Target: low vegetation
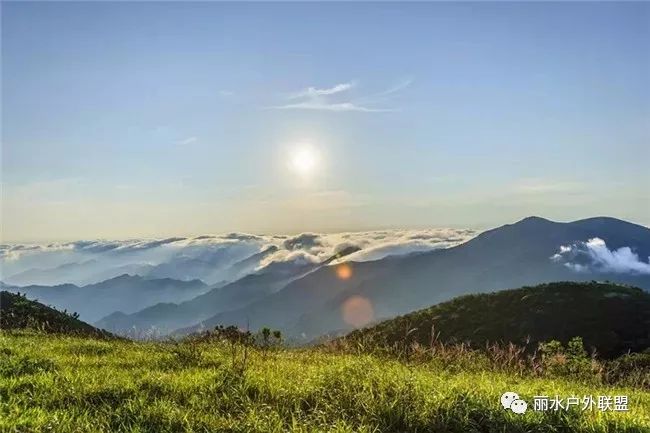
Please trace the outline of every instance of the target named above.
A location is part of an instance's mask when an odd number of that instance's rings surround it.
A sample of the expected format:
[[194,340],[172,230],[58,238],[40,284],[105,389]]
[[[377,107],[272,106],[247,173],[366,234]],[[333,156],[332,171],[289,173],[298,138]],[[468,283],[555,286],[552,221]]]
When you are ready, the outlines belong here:
[[[650,394],[642,389],[585,382],[558,372],[537,377],[512,370],[493,370],[469,363],[448,365],[430,358],[404,360],[365,353],[329,352],[323,348],[288,350],[274,344],[259,343],[226,337],[224,328],[217,333],[181,342],[148,342],[136,343],[120,340],[101,341],[94,339],[27,331],[6,331],[0,334],[0,431],[23,432],[297,432],[541,432],[647,432],[650,427]],[[500,407],[499,398],[504,391],[516,391],[529,402],[537,395],[583,396],[590,395],[628,395],[630,411],[622,412],[572,409],[568,411],[528,412],[520,416]],[[635,361],[621,360],[621,365],[630,366]]]
[[430,346],[423,346],[415,341],[409,345],[396,344],[389,346],[378,346],[366,345],[354,340],[338,339],[321,345],[321,349],[331,353],[370,354],[383,359],[396,359],[402,362],[417,365],[434,365],[443,370],[454,372],[466,371],[481,372],[498,372],[523,377],[577,380],[587,384],[625,386],[650,391],[650,349],[640,353],[629,353],[614,359],[604,359],[597,357],[595,353],[589,354],[586,350],[581,337],[574,337],[565,345],[556,340],[540,343],[537,349],[532,352],[523,347],[510,343],[506,345],[488,344],[481,348],[474,348],[464,343],[444,343],[438,340],[432,341]]
[[629,352],[640,352],[650,347],[650,294],[638,288],[603,282],[559,282],[486,294],[467,295],[380,323],[375,326],[353,332],[344,338],[350,343],[372,348],[391,348],[398,352],[415,344],[426,347],[431,346],[433,341],[448,343],[461,343],[474,348],[513,343],[529,352],[537,351],[541,342],[557,340],[566,345],[574,336],[581,336],[587,351],[603,358],[613,358]]
[[99,338],[117,338],[111,334],[94,327],[78,319],[79,315],[75,312],[60,311],[33,300],[27,299],[23,294],[0,291],[0,329],[4,330],[19,329],[34,329],[49,333],[61,333],[91,336]]
[[[198,333],[182,340],[136,342],[115,338],[69,315],[16,295],[2,293],[0,344],[0,432],[34,433],[45,432],[152,432],[417,432],[457,433],[489,432],[527,433],[580,432],[650,432],[650,353],[627,353],[618,357],[601,357],[578,337],[518,345],[484,338],[484,346],[445,334],[435,324],[473,323],[474,302],[494,308],[507,299],[516,319],[517,305],[541,292],[549,294],[547,286],[525,292],[514,291],[483,297],[467,297],[402,318],[312,348],[286,349],[281,332],[267,328],[254,333],[231,326]],[[533,398],[539,395],[569,397],[627,396],[627,411],[572,408],[568,410],[532,411]],[[532,408],[522,415],[501,408],[500,396],[505,391],[516,391]],[[597,293],[594,299],[614,299],[628,309],[627,300],[638,295],[635,289],[615,287]],[[436,317],[425,341],[416,328],[403,326],[414,318],[425,319]],[[643,331],[636,335],[625,344],[639,344]],[[477,328],[479,334],[489,328]],[[547,300],[546,309],[554,303]]]

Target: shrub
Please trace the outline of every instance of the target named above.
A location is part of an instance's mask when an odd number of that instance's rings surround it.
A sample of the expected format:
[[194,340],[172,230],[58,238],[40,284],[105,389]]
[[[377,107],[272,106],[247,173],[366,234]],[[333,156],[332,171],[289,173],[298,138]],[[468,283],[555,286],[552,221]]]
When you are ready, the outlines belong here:
[[543,373],[548,376],[555,376],[572,377],[580,380],[595,381],[599,381],[599,373],[601,366],[596,361],[589,357],[584,347],[583,342],[581,337],[574,337],[569,341],[565,347],[559,342],[555,340],[539,344],[539,350],[541,354],[542,368]]
[[634,353],[624,355],[607,363],[605,367],[604,379],[608,383],[650,389],[650,353]]
[[197,366],[201,363],[203,356],[203,352],[197,343],[189,341],[191,342],[176,343],[171,350],[174,355],[176,364],[181,367],[192,367]]

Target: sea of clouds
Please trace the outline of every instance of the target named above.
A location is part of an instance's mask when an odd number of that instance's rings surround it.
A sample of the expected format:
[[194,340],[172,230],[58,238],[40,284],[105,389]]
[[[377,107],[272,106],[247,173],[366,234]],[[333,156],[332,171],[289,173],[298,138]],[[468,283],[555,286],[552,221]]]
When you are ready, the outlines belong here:
[[238,233],[192,237],[175,237],[163,239],[116,240],[83,240],[72,242],[29,245],[22,244],[0,245],[0,279],[6,284],[22,286],[34,284],[49,285],[68,283],[80,285],[91,284],[125,274],[136,275],[153,278],[200,279],[209,284],[229,282],[277,262],[293,263],[322,262],[348,247],[355,247],[361,249],[345,258],[354,261],[378,260],[390,255],[403,255],[451,247],[472,238],[476,233],[472,230],[443,228],[419,230],[385,230],[338,233],[304,233],[296,235],[261,235]]

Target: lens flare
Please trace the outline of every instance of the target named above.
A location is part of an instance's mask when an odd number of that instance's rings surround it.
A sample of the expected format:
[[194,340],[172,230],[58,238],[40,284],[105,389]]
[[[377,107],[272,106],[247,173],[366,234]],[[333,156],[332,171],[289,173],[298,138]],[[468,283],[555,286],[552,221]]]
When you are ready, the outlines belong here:
[[344,280],[351,278],[352,274],[352,269],[350,265],[346,263],[344,263],[337,266],[336,267],[336,273],[338,278]]
[[354,295],[346,300],[341,307],[343,320],[348,324],[358,328],[370,323],[374,317],[374,310],[372,304],[368,299],[361,296]]

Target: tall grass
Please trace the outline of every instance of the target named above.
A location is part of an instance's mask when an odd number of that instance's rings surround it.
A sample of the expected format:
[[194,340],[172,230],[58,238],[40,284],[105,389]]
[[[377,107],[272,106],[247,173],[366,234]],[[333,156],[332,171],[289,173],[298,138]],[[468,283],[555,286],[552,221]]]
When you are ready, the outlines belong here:
[[325,342],[321,344],[322,349],[330,353],[370,354],[383,359],[393,358],[409,364],[421,364],[434,365],[441,369],[454,372],[471,371],[499,372],[520,377],[539,377],[578,380],[589,384],[619,385],[642,389],[650,391],[650,352],[629,354],[612,360],[599,359],[597,352],[589,354],[585,349],[581,337],[575,337],[565,345],[557,341],[541,343],[536,347],[531,347],[527,344],[520,346],[513,344],[486,343],[484,347],[477,348],[465,343],[445,343],[439,340],[434,328],[431,328],[431,337],[427,346],[409,339],[409,332],[405,331],[403,339],[392,343],[378,343],[376,339],[362,334],[353,338],[343,337]]
[[[230,344],[219,340],[198,340],[182,343],[107,341],[26,332],[0,333],[0,431],[5,432],[318,432],[605,432],[647,432],[650,427],[650,395],[644,390],[583,383],[565,378],[546,378],[461,367],[452,370],[434,362],[400,360],[366,353],[331,353],[324,349],[294,350],[248,348],[244,366],[241,353],[233,360]],[[529,412],[519,415],[503,410],[499,402],[500,394],[511,389],[530,401],[536,395],[629,395],[629,412],[570,411],[566,412]]]

